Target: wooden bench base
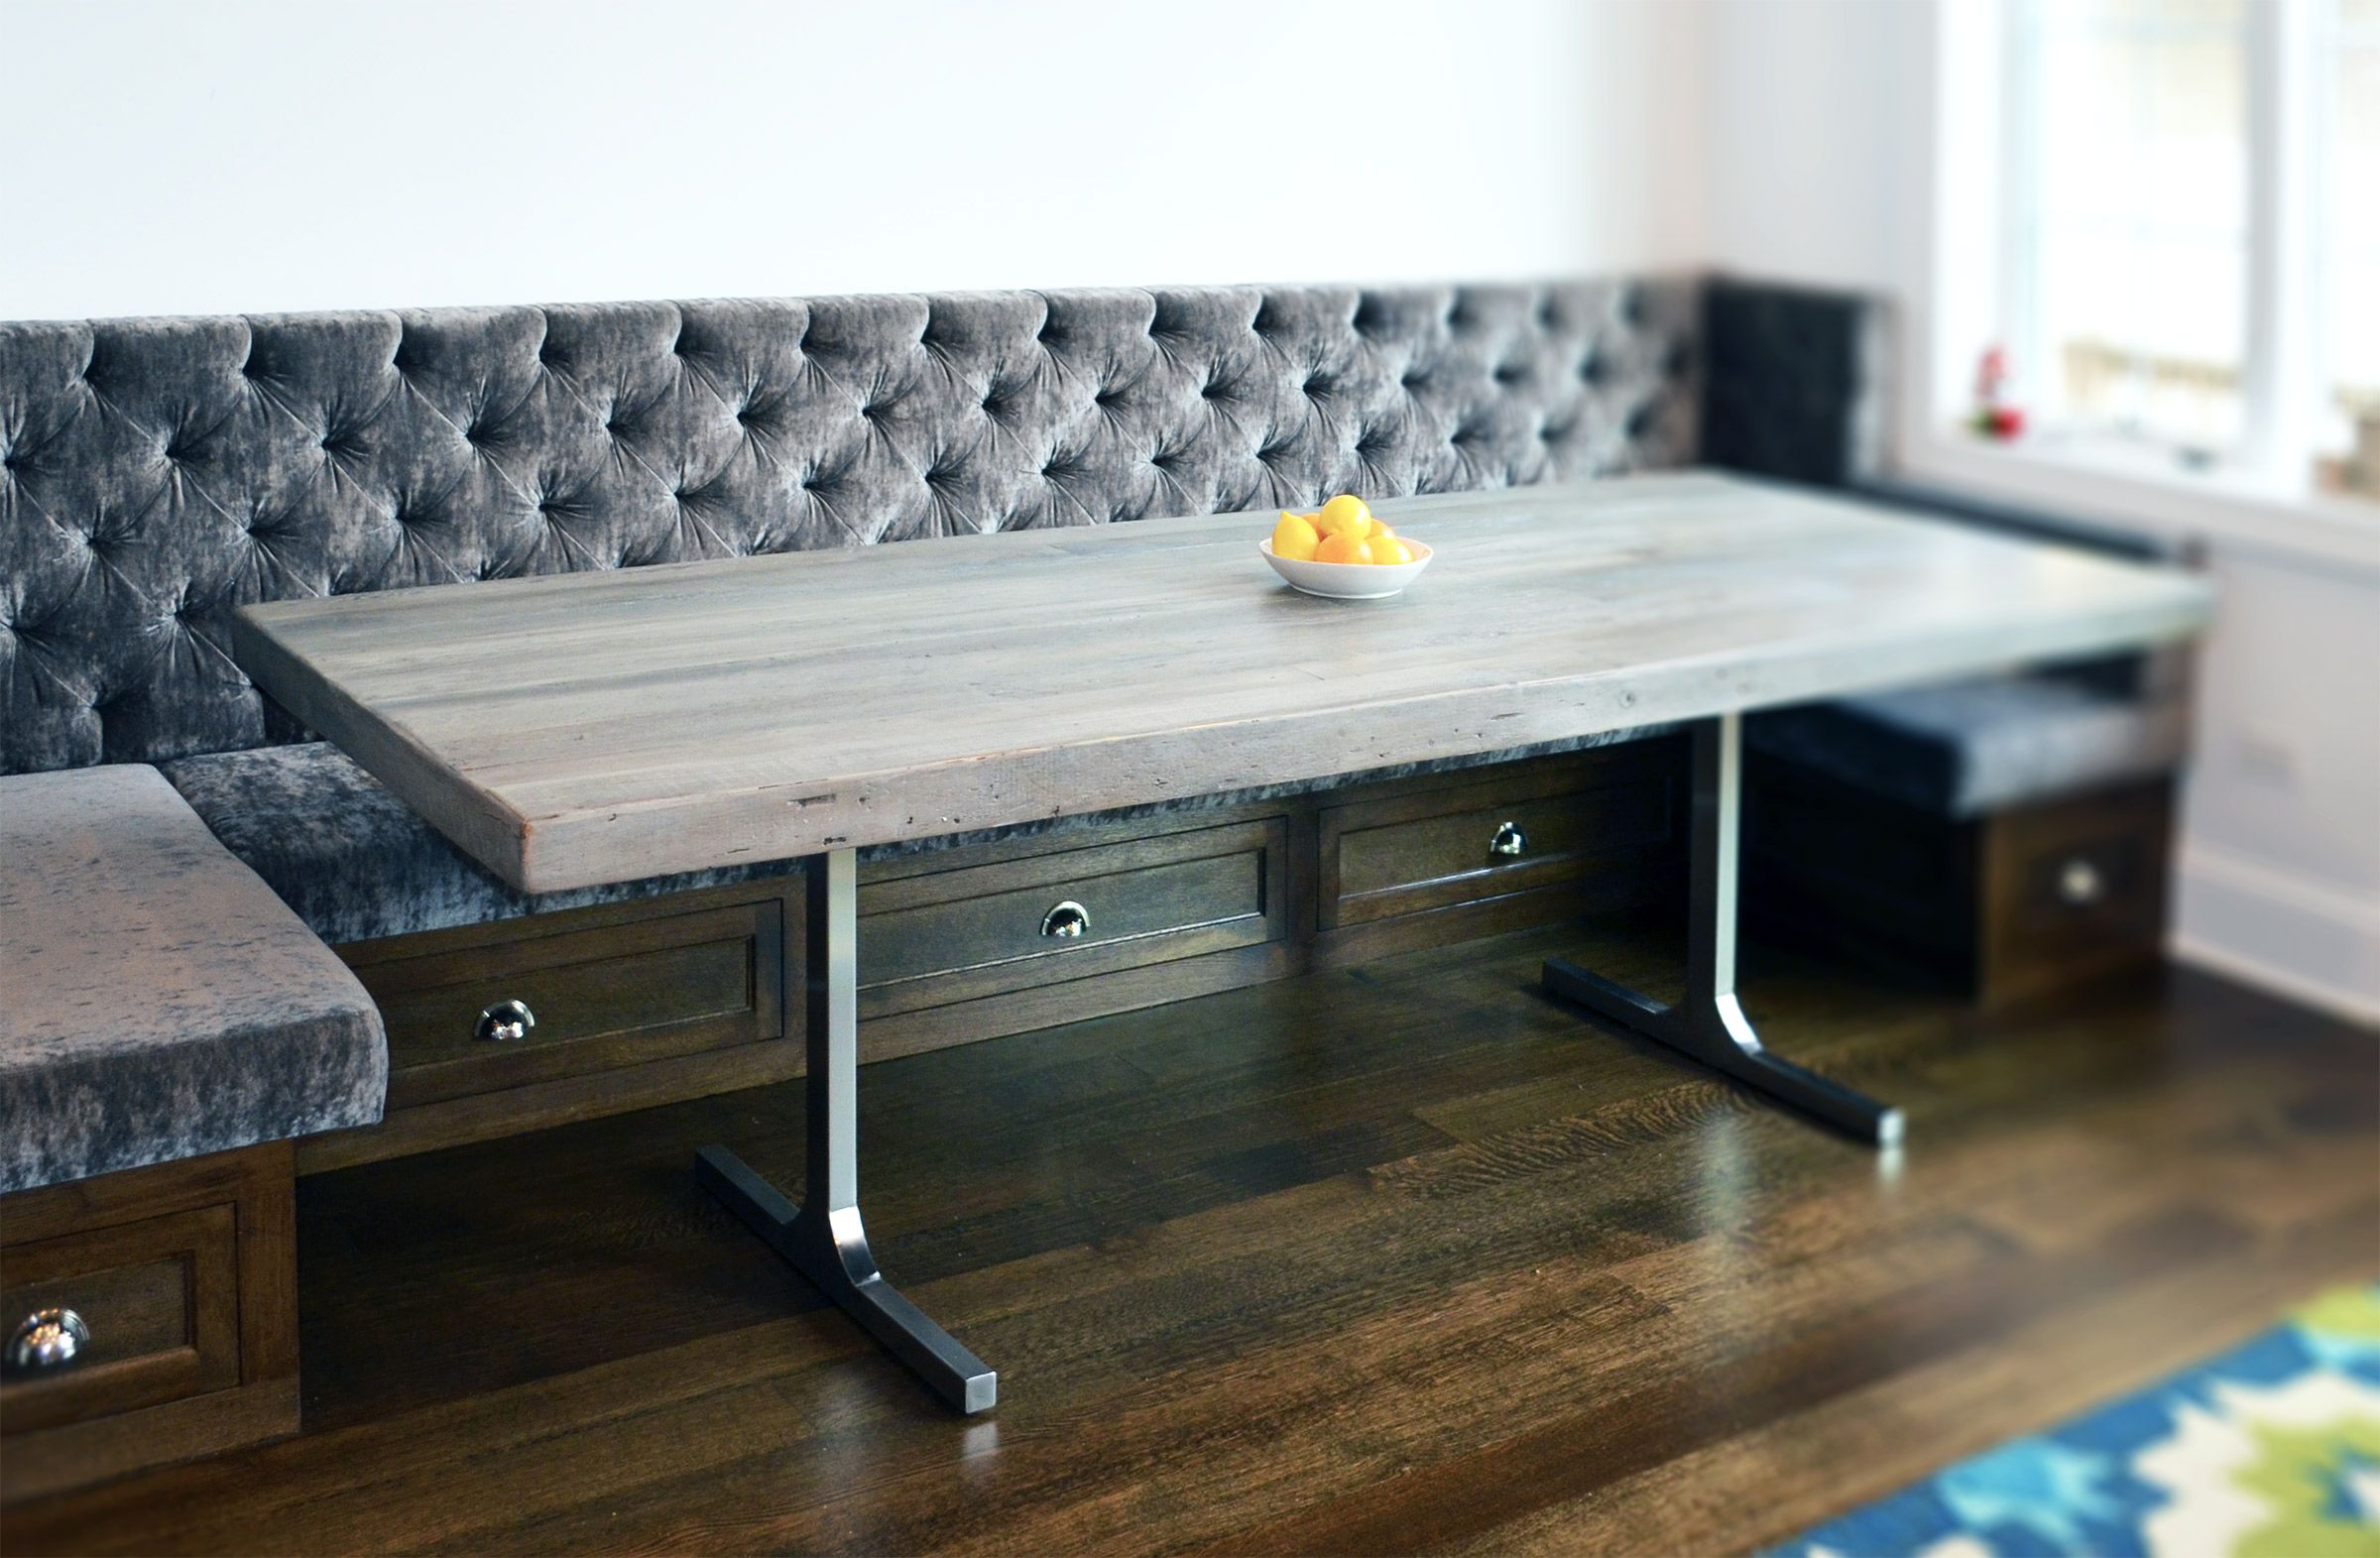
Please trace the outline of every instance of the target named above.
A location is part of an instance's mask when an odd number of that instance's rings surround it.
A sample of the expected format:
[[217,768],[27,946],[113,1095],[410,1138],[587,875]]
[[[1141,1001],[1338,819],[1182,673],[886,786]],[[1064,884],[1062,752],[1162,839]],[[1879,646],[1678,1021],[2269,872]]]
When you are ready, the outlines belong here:
[[293,1433],[299,1420],[292,1149],[276,1143],[45,1187],[0,1198],[0,1324],[12,1332],[37,1311],[70,1310],[88,1332],[73,1363],[0,1378],[0,1498],[14,1500]]
[[2153,965],[2162,944],[2170,869],[2174,782],[2170,777],[1964,819],[1947,819],[1890,802],[1782,762],[1754,760],[1747,767],[1745,905],[1749,921],[1780,940],[1902,972],[1991,1010],[2054,994],[2082,982]]
[[[1683,742],[1655,740],[1237,805],[1094,823],[868,863],[860,868],[859,1055],[876,1060],[1036,1029],[1672,896],[1681,880]],[[790,877],[338,947],[386,1016],[392,1074],[384,1122],[300,1140],[298,1171],[308,1173],[786,1079],[803,1071],[804,899],[801,877]],[[530,1009],[536,1023],[510,1038],[475,1038],[481,1014],[510,1001]]]

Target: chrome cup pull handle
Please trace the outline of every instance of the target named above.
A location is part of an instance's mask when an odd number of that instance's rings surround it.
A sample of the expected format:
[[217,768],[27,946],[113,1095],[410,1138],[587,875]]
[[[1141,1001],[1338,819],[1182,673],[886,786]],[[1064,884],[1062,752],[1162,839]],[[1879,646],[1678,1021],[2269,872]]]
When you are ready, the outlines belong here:
[[1089,931],[1091,922],[1088,910],[1081,904],[1073,900],[1064,900],[1052,907],[1041,921],[1040,932],[1042,936],[1054,939],[1073,939],[1081,937]]
[[23,1319],[9,1336],[5,1351],[5,1370],[10,1376],[31,1377],[57,1373],[72,1366],[91,1342],[89,1327],[72,1308],[59,1307],[38,1310]]
[[1508,858],[1518,858],[1525,854],[1527,847],[1526,835],[1516,822],[1504,821],[1496,828],[1488,844],[1488,853],[1494,856]]
[[512,1042],[522,1040],[536,1024],[535,1015],[526,1004],[517,1000],[508,1000],[493,1005],[480,1013],[475,1025],[475,1037],[481,1041]]
[[2104,898],[2106,887],[2103,875],[2095,864],[2083,857],[2075,857],[2065,862],[2059,870],[2057,889],[2060,899],[2072,907],[2086,907],[2098,902]]

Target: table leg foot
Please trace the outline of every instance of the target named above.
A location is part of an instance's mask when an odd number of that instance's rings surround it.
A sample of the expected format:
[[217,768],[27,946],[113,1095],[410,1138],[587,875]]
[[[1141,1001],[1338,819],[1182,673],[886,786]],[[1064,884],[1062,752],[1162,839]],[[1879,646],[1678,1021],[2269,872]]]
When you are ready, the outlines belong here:
[[1904,1127],[1903,1113],[1761,1048],[1731,996],[1703,1005],[1665,1006],[1563,960],[1551,960],[1544,965],[1542,978],[1545,990],[1676,1050],[1862,1141],[1887,1148],[1901,1142]]
[[728,1148],[714,1144],[697,1152],[696,1175],[699,1182],[948,1403],[966,1415],[985,1411],[997,1403],[997,1374],[890,1283],[877,1266],[856,1207],[839,1218],[813,1220]]

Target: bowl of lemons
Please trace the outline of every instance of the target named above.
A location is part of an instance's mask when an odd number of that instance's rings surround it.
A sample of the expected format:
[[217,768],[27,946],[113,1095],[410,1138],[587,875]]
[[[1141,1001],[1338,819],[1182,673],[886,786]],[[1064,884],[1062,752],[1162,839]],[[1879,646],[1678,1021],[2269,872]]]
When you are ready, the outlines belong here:
[[1277,574],[1295,590],[1319,597],[1347,600],[1381,599],[1399,594],[1429,564],[1433,549],[1417,540],[1400,537],[1371,515],[1364,500],[1344,493],[1329,500],[1313,515],[1282,511],[1272,535],[1259,542],[1258,549]]

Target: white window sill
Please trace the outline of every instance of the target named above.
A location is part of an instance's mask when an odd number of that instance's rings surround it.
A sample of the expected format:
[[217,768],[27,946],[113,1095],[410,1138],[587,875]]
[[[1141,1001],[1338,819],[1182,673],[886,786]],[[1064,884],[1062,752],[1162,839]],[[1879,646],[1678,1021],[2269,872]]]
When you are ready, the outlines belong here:
[[2380,504],[2324,495],[2290,496],[2261,486],[2235,471],[2185,472],[2141,453],[2060,447],[2031,442],[1995,443],[1947,429],[1907,438],[1894,467],[1897,477],[2180,544],[2202,540],[2220,548],[2257,553],[2295,565],[2345,566],[2380,576]]

